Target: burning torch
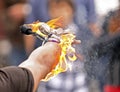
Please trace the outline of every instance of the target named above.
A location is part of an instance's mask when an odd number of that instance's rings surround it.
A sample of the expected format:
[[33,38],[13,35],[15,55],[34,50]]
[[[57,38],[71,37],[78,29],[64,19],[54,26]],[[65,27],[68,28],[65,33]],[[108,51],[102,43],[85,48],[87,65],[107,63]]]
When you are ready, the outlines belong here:
[[53,77],[54,76],[62,72],[64,72],[69,68],[70,68],[68,63],[67,60],[71,61],[75,61],[77,58],[75,54],[75,49],[76,48],[72,47],[72,43],[76,41],[75,39],[75,35],[69,32],[68,31],[69,30],[71,29],[67,29],[67,31],[66,33],[66,30],[63,30],[62,19],[62,17],[61,17],[54,19],[47,22],[48,23],[43,22],[39,22],[39,21],[29,24],[25,24],[20,27],[23,34],[36,36],[38,38],[43,41],[43,42],[42,46],[43,45],[48,41],[56,42],[59,43],[62,49],[62,50],[59,62],[55,68],[47,75],[43,81],[47,81]]

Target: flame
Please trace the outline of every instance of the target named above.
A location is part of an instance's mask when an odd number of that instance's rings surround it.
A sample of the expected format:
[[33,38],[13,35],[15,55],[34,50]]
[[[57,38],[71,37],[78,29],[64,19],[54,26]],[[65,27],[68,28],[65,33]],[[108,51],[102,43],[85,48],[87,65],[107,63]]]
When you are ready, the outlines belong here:
[[[75,38],[75,35],[74,35],[70,33],[66,34],[61,35],[61,40],[60,45],[62,49],[62,50],[59,62],[55,68],[56,69],[54,69],[45,77],[46,78],[42,80],[45,81],[47,81],[53,77],[54,76],[55,76],[60,73],[63,72],[67,71],[67,69],[70,69],[71,71],[71,66],[68,62],[67,64],[67,58],[68,56],[68,60],[71,61],[75,61],[77,58],[74,53],[75,53],[75,49],[72,47],[72,43]],[[70,53],[70,55],[68,54],[66,53]]]
[[[63,33],[65,34],[61,34],[60,37],[60,41],[59,45],[61,46],[62,50],[59,62],[55,68],[45,77],[46,78],[41,81],[47,81],[55,76],[60,73],[63,72],[67,71],[67,69],[70,69],[71,71],[71,65],[66,61],[75,61],[77,59],[75,55],[75,50],[72,46],[72,44],[75,38],[75,37],[76,36],[71,33]],[[46,24],[48,24],[45,26],[48,26],[52,29],[56,29],[61,27],[63,26],[62,21],[63,18],[61,17],[54,19],[47,22]],[[36,21],[38,22],[31,23],[33,24],[28,24],[29,27],[31,27],[32,31],[37,33],[38,34],[43,37],[47,37],[49,35],[45,34],[43,33],[45,32],[40,32],[42,31],[38,28],[44,23],[42,22]]]
[[35,32],[41,36],[45,38],[46,36],[46,35],[39,31],[39,28],[42,23],[42,22],[37,21],[31,24],[30,25],[31,28],[33,32]]
[[[63,17],[62,16],[51,20],[46,23],[50,28],[56,29],[61,27],[61,29],[64,25],[63,24]],[[37,21],[30,24],[27,24],[27,26],[31,28],[33,32],[35,32],[41,36],[45,38],[49,35],[46,35],[39,30],[39,28],[44,22]]]
[[63,17],[61,17],[63,16],[59,17],[55,19],[53,19],[47,22],[47,23],[50,27],[55,29],[56,28],[62,27],[61,28],[64,26],[63,23]]

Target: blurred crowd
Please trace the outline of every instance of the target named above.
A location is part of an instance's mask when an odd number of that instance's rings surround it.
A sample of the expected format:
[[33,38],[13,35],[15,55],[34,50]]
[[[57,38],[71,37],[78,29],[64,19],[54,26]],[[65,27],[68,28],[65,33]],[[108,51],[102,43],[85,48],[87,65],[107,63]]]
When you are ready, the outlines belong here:
[[19,26],[24,23],[24,21],[26,13],[24,12],[25,2],[27,1],[23,0],[17,0],[19,1],[13,0],[0,0],[0,50],[1,48],[0,57],[1,57],[0,60],[1,63],[5,63],[3,61],[4,59],[7,63],[5,64],[12,65],[17,65],[22,61],[24,60],[25,56],[24,44],[23,40],[23,36],[20,32],[19,30]]
[[[77,39],[81,39],[81,44],[75,46],[78,59],[74,62],[72,67],[72,71],[68,71],[60,74],[51,80],[47,82],[41,82],[37,91],[37,92],[119,92],[120,90],[120,33],[120,0],[119,1],[119,6],[115,10],[109,11],[106,15],[98,15],[96,11],[95,2],[94,0],[0,0],[0,67],[3,67],[11,65],[18,65],[27,58],[28,55],[36,48],[42,45],[42,41],[32,36],[26,36],[20,33],[20,26],[26,23],[30,23],[34,22],[38,20],[43,22],[47,22],[48,20],[63,16],[64,20],[63,25],[64,23],[64,29],[71,28],[71,32],[75,34]],[[114,91],[114,86],[117,91]],[[100,19],[99,16],[103,16]]]

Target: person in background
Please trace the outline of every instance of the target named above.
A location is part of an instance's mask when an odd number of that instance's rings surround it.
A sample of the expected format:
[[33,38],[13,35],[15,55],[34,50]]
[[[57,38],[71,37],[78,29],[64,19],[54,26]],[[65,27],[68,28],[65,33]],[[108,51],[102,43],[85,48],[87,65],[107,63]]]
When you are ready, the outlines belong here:
[[120,49],[119,50],[120,42],[120,24],[120,5],[117,10],[112,11],[108,12],[108,13],[105,18],[103,24],[103,33],[100,39],[97,40],[96,43],[91,46],[91,50],[89,52],[90,55],[86,63],[86,69],[89,71],[88,76],[91,76],[93,80],[94,79],[97,79],[99,83],[99,86],[101,90],[101,92],[119,92],[119,86],[120,84],[119,79],[120,81],[119,77],[120,73],[119,75],[120,68],[119,63],[120,58],[118,58],[120,55],[119,53]]
[[105,29],[106,33],[106,34],[109,38],[109,39],[113,38],[112,47],[110,50],[112,50],[111,57],[111,59],[109,59],[109,63],[108,68],[109,74],[107,74],[107,79],[108,79],[105,85],[104,86],[104,92],[119,92],[120,90],[120,61],[119,63],[120,59],[120,47],[119,49],[120,43],[120,0],[119,0],[119,4],[118,9],[114,10],[115,11],[111,11],[107,14],[110,14],[106,19],[103,27],[107,29]]
[[76,9],[75,20],[77,24],[78,24],[81,29],[88,28],[84,30],[87,30],[88,29],[93,36],[98,37],[100,36],[102,32],[101,31],[99,25],[97,23],[98,21],[97,20],[96,9],[94,0],[75,0]]
[[[26,15],[26,13],[24,12],[25,8],[24,10],[26,3],[25,5],[26,1],[24,0],[20,0],[16,1],[12,0],[1,0],[2,4],[3,7],[4,5],[4,7],[0,13],[0,21],[1,27],[0,31],[2,34],[0,37],[1,37],[1,41],[2,43],[0,47],[2,48],[3,52],[6,52],[7,54],[6,58],[7,56],[9,59],[10,66],[11,65],[18,65],[20,63],[26,58],[25,53],[24,46],[23,37],[21,33],[19,31],[19,27],[23,22]],[[5,40],[5,42],[2,41]]]
[[[70,72],[69,70],[66,72],[62,73],[58,75],[53,79],[52,79],[49,81],[45,83],[42,84],[44,84],[44,88],[41,84],[40,86],[42,86],[43,92],[71,92],[80,91],[87,92],[87,88],[85,78],[85,73],[82,60],[83,59],[81,55],[80,54],[80,52],[78,52],[78,49],[80,49],[80,47],[76,45],[76,47],[75,45],[77,55],[79,56],[77,60],[72,63],[72,69]],[[62,24],[64,25],[63,29],[65,30],[69,29],[69,33],[70,32],[76,35],[79,33],[79,29],[77,25],[76,25],[74,21],[75,7],[74,2],[71,0],[48,0],[48,13],[50,18],[52,19],[62,16],[63,20],[63,23]],[[38,89],[38,92],[42,91],[41,90],[41,89],[42,88]]]
[[[8,46],[9,46],[9,43],[7,39],[6,41],[6,36],[4,30],[3,17],[2,15],[5,9],[5,5],[3,0],[0,0],[0,51],[1,49],[0,54],[0,67],[2,67],[8,65],[7,56],[8,52],[9,54],[9,50],[7,47],[6,50],[4,50],[5,48],[3,47]],[[6,46],[6,44],[7,44],[7,45]]]

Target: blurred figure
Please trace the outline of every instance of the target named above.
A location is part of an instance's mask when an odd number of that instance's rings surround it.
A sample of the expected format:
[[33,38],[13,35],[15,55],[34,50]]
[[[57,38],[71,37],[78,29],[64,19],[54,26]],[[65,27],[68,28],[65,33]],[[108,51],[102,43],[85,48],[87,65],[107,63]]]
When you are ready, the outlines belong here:
[[112,46],[111,60],[110,58],[109,63],[108,69],[109,73],[107,76],[108,79],[105,86],[104,87],[104,92],[119,92],[120,90],[120,61],[119,63],[120,59],[120,47],[119,49],[120,45],[120,0],[119,1],[119,6],[117,10],[112,11],[111,10],[109,14],[110,14],[108,18],[108,20],[106,20],[107,24],[103,26],[107,26],[106,27],[107,32],[106,32],[109,37],[110,38],[114,38]]
[[101,35],[101,31],[99,25],[97,23],[98,21],[97,20],[96,9],[94,0],[75,0],[76,9],[75,16],[75,20],[78,25],[81,29],[84,29],[82,30],[83,32],[87,30],[90,31],[86,33],[86,35],[92,33],[90,34],[96,37],[99,37]]
[[1,26],[0,33],[2,33],[2,35],[0,35],[2,41],[5,40],[7,41],[7,44],[2,46],[2,49],[8,51],[7,55],[9,59],[9,61],[13,61],[12,62],[8,62],[12,65],[17,65],[25,59],[25,54],[23,42],[23,38],[21,33],[19,31],[19,27],[21,24],[22,23],[23,23],[26,13],[24,11],[25,4],[25,0],[21,0],[17,1],[9,0],[10,1],[6,0],[1,0],[3,8],[0,12],[0,22]]
[[50,18],[53,19],[61,16],[63,19],[63,25],[64,29],[70,28],[72,33],[76,35],[79,30],[78,26],[75,24],[74,20],[75,8],[74,4],[72,0],[48,0],[48,13]]
[[[58,75],[53,79],[52,79],[49,81],[45,83],[45,90],[44,88],[43,92],[80,92],[80,91],[84,92],[88,92],[88,91],[85,81],[85,73],[83,65],[82,58],[78,58],[75,62],[71,63],[73,64],[72,70],[70,71],[65,72]],[[65,29],[69,28],[72,33],[76,35],[77,34],[79,33],[79,29],[75,23],[74,22],[75,7],[73,2],[71,1],[73,0],[48,0],[48,12],[51,19],[56,18],[62,16],[64,21],[63,20],[64,28]],[[38,92],[42,91],[41,90],[41,89],[39,90],[38,88]],[[80,52],[76,52],[79,55],[80,57],[79,53]],[[77,47],[76,48],[75,46],[76,50],[77,51]]]
[[[8,64],[8,61],[7,61],[7,54],[8,54],[9,50],[7,49],[7,51],[6,50],[4,50],[5,48],[3,48],[3,46],[6,46],[6,43],[9,43],[8,41],[6,41],[6,39],[5,39],[6,37],[5,37],[5,32],[3,31],[4,30],[4,26],[3,26],[3,19],[2,19],[2,14],[5,9],[5,5],[3,0],[0,0],[0,49],[1,51],[0,51],[0,67],[3,67],[6,66]],[[7,44],[8,46],[10,46]],[[5,45],[4,44],[5,44]]]
[[[119,48],[120,44],[120,19],[120,8],[118,8],[118,9],[114,11],[110,11],[106,16],[105,20],[103,24],[103,28],[104,32],[101,38],[93,45],[92,45],[90,50],[89,53],[91,55],[87,61],[88,61],[86,65],[87,68],[85,68],[89,71],[88,76],[90,76],[94,79],[97,79],[99,82],[100,88],[102,92],[104,91],[107,92],[119,92],[120,79],[120,75],[119,70],[120,72],[120,67],[119,63],[120,57],[119,59],[120,53],[119,54],[120,50]],[[90,64],[89,62],[90,60]],[[117,90],[119,91],[116,91]]]

